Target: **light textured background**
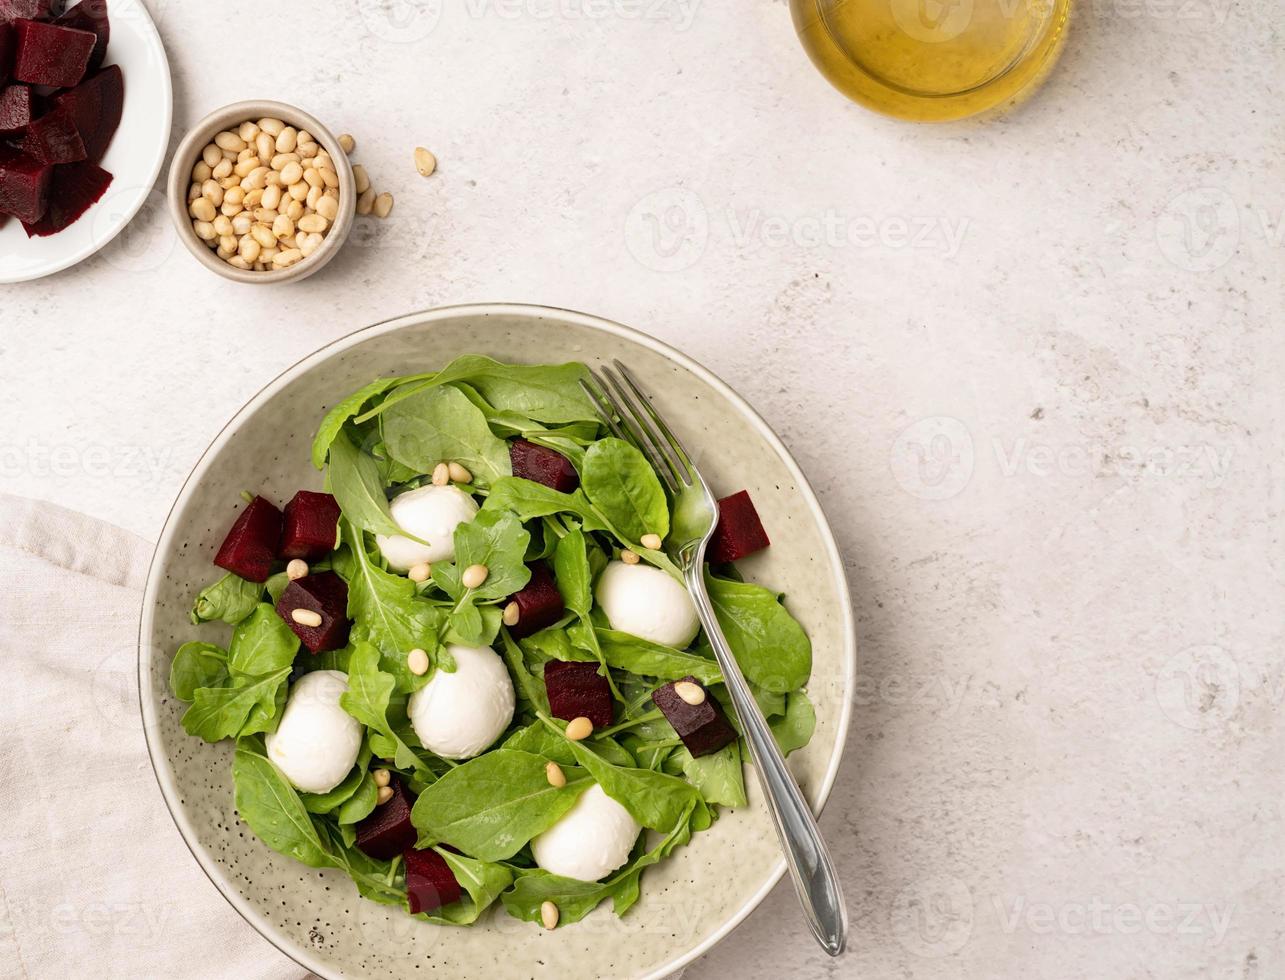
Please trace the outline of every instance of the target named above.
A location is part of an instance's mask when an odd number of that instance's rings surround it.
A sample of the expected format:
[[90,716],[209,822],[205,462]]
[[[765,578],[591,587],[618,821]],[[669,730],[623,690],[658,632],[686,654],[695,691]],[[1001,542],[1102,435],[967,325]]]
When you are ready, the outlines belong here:
[[[316,279],[274,290],[233,286],[206,273],[176,243],[157,197],[121,240],[75,270],[0,294],[0,490],[51,499],[155,537],[182,479],[220,425],[270,377],[332,337],[417,308],[474,300],[517,300],[582,309],[635,325],[683,348],[736,386],[786,439],[815,483],[846,552],[861,640],[859,705],[840,782],[823,821],[846,881],[854,928],[850,955],[830,964],[803,937],[788,885],[687,976],[1058,977],[1270,978],[1284,975],[1285,765],[1281,515],[1285,188],[1281,16],[1272,0],[1098,0],[1079,3],[1063,61],[1036,99],[1005,120],[927,128],[876,118],[831,92],[798,48],[783,3],[597,0],[588,9],[536,0],[456,0],[224,6],[150,0],[175,69],[176,133],[215,106],[256,95],[296,102],[359,140],[356,157],[398,201],[392,221],[370,228]],[[410,166],[415,143],[438,154],[441,172],[425,183]]]

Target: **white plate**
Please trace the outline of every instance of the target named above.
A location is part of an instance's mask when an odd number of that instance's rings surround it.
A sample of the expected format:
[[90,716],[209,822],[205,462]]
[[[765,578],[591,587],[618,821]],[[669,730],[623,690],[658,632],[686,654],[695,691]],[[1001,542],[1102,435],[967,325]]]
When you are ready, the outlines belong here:
[[124,78],[125,96],[121,123],[100,165],[114,176],[104,196],[70,227],[51,237],[28,239],[20,222],[12,218],[0,232],[0,283],[13,283],[39,278],[67,268],[87,258],[112,241],[140,209],[154,185],[167,154],[172,120],[172,91],[169,64],[159,35],[142,0],[108,0],[111,35],[105,63],[120,65]]

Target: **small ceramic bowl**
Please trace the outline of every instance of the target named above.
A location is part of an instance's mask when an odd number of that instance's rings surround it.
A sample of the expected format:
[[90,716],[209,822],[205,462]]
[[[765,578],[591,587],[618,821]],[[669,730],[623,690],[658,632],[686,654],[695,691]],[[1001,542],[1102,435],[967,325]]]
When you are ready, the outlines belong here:
[[[291,105],[273,101],[251,100],[228,105],[208,115],[190,130],[174,154],[168,175],[168,194],[169,208],[180,239],[197,259],[210,270],[233,281],[252,284],[274,284],[301,280],[318,271],[334,257],[350,232],[355,218],[357,193],[351,164],[335,136],[313,116]],[[240,270],[224,261],[196,235],[188,209],[187,197],[193,168],[200,159],[202,150],[222,131],[236,128],[247,120],[257,120],[266,117],[281,119],[288,125],[309,132],[331,157],[339,178],[339,213],[326,234],[322,245],[310,256],[287,268],[270,271]]]

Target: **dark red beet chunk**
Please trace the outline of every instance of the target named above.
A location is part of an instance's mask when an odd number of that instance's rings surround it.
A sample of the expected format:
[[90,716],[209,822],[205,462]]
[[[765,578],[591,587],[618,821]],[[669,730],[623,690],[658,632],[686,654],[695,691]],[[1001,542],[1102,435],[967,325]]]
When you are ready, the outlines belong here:
[[545,664],[544,678],[552,715],[567,721],[583,716],[589,718],[596,729],[610,726],[613,720],[613,707],[610,687],[606,678],[598,673],[598,663],[550,661]]
[[[276,606],[277,612],[313,654],[343,647],[347,642],[351,624],[347,617],[348,588],[344,580],[332,571],[325,571],[292,581],[283,592]],[[321,625],[314,627],[304,625],[293,620],[292,611],[305,608],[321,615]]]
[[19,81],[58,88],[66,88],[77,85],[85,76],[97,39],[94,33],[43,22],[23,19],[15,22],[18,36],[18,49],[13,72],[15,78]]
[[330,553],[335,548],[340,509],[333,496],[326,493],[299,491],[285,507],[280,555],[286,559],[300,558],[308,560],[316,560]]
[[215,564],[253,582],[265,582],[271,574],[280,539],[282,518],[279,510],[263,497],[257,495],[239,516],[228,533],[214,560]]
[[511,596],[511,601],[518,603],[519,621],[509,629],[512,635],[519,638],[526,637],[558,621],[563,614],[565,608],[564,601],[547,563],[540,561],[528,565],[532,577],[523,589]]
[[41,117],[28,126],[19,145],[24,152],[41,162],[52,164],[70,163],[86,159],[87,154],[83,142],[69,112],[60,107]]
[[14,57],[16,53],[16,29],[10,24],[0,23],[0,85],[6,83],[11,76],[12,72]]
[[382,860],[389,860],[414,846],[419,835],[411,822],[411,810],[416,798],[404,788],[400,781],[394,778],[390,784],[394,795],[385,803],[377,805],[374,811],[356,826],[356,846],[369,856]]
[[[694,758],[715,753],[737,739],[737,734],[724,713],[720,704],[707,691],[705,700],[700,705],[690,705],[676,693],[672,682],[656,690],[652,696],[652,700],[665,716]],[[685,680],[705,690],[693,677],[689,676]]]
[[96,163],[102,159],[120,123],[123,108],[124,82],[119,66],[111,65],[91,76],[71,90],[55,96],[55,103],[70,112],[85,146],[88,161]]
[[0,23],[7,23],[20,19],[40,20],[51,16],[52,8],[52,0],[0,0]]
[[0,145],[0,212],[12,215],[25,222],[39,221],[47,209],[53,168],[38,162],[14,149]]
[[517,439],[510,444],[510,453],[513,475],[543,484],[561,492],[570,493],[579,485],[579,477],[574,467],[566,457],[557,452],[522,439]]
[[719,521],[707,549],[706,560],[713,563],[723,563],[735,561],[768,547],[770,542],[748,492],[744,490],[719,500]]
[[59,233],[77,220],[106,192],[113,179],[111,174],[89,161],[84,160],[53,167],[53,176],[49,196],[49,204],[43,217],[37,222],[23,224],[28,237],[45,237]]
[[30,124],[32,114],[31,105],[31,92],[28,86],[20,84],[12,84],[0,90],[0,132],[21,132]]
[[110,27],[106,0],[83,0],[65,12],[53,21],[57,25],[94,33],[97,38],[89,60],[88,71],[95,71],[100,67],[105,59],[110,37]]
[[462,890],[449,866],[443,858],[433,850],[419,850],[407,849],[403,855],[405,865],[409,912],[413,914],[430,913],[461,898]]

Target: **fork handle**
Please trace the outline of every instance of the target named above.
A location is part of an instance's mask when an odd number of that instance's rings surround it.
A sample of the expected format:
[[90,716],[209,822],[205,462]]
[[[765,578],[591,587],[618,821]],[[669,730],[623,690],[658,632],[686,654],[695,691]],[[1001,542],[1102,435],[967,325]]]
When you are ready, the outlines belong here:
[[703,578],[703,561],[690,562],[684,574],[700,620],[713,647],[728,690],[739,715],[761,785],[766,795],[770,812],[784,850],[795,888],[813,935],[830,956],[839,956],[846,942],[847,915],[836,870],[810,808],[786,766],[783,756],[719,625]]

